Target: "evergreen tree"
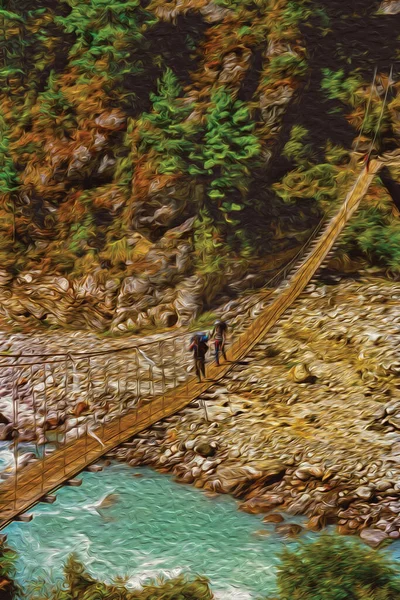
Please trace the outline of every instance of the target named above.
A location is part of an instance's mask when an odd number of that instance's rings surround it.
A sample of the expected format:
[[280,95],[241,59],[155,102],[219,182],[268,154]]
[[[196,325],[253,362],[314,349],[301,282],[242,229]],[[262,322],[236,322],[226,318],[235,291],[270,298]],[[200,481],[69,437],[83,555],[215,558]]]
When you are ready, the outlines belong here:
[[312,543],[303,544],[295,552],[285,549],[282,554],[278,572],[279,600],[395,600],[399,598],[400,590],[400,581],[394,565],[384,555],[366,548],[359,543],[336,536],[326,535]]
[[68,137],[73,133],[77,126],[76,120],[73,113],[73,108],[61,86],[57,79],[56,73],[52,71],[49,77],[46,91],[40,94],[38,98],[36,113],[37,111],[36,128],[37,132],[43,131],[49,133],[48,129],[53,131],[58,130],[57,133]]
[[[254,123],[251,119],[250,112],[244,103],[238,100],[234,100],[228,91],[223,88],[219,88],[212,94],[211,103],[206,115],[206,126],[202,145],[189,155],[193,162],[189,169],[190,174],[203,176],[207,182],[207,192],[209,199],[216,203],[220,211],[224,214],[227,221],[231,220],[233,212],[241,211],[246,203],[246,195],[250,178],[250,167],[255,165],[255,159],[260,152],[260,143],[254,132]],[[235,202],[228,199],[232,192],[240,192],[235,194]]]
[[24,76],[24,64],[26,40],[25,33],[24,20],[18,13],[0,8],[0,24],[2,33],[1,44],[0,84],[0,93],[2,97],[6,93],[17,92],[21,81]]
[[72,10],[66,17],[57,17],[56,22],[61,25],[67,33],[75,35],[76,41],[70,52],[70,61],[86,79],[91,76],[100,76],[111,85],[121,81],[122,77],[134,74],[138,75],[144,72],[143,64],[137,56],[138,48],[145,49],[146,41],[143,31],[154,19],[151,14],[141,8],[139,0],[75,0],[65,0]]
[[16,576],[16,569],[15,564],[17,559],[17,555],[14,551],[3,545],[0,548],[0,596],[2,600],[11,600],[21,593],[20,588],[13,581]]
[[12,95],[14,104],[18,97],[23,98],[27,91],[34,89],[38,91],[42,86],[50,69],[63,66],[63,62],[71,36],[62,36],[55,22],[58,11],[62,13],[62,8],[55,6],[51,0],[33,0],[28,2],[17,0],[8,2],[8,10],[0,9],[0,21],[2,32],[0,72],[0,94]]
[[153,107],[151,112],[143,114],[137,124],[137,140],[138,156],[149,153],[154,157],[158,173],[169,175],[184,172],[187,168],[186,160],[188,155],[194,149],[193,142],[194,127],[191,123],[185,121],[193,109],[192,104],[185,103],[181,98],[182,90],[176,77],[171,69],[167,69],[162,77],[158,82],[158,92],[149,94]]

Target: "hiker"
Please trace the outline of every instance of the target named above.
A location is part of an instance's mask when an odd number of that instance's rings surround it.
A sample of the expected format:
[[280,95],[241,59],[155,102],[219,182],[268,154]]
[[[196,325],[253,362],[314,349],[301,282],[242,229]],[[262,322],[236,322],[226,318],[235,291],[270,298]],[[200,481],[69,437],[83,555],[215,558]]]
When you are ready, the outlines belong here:
[[214,323],[214,328],[210,336],[214,338],[215,351],[215,355],[216,365],[219,366],[219,355],[221,352],[225,361],[227,360],[225,349],[226,338],[227,330],[227,325],[224,321],[218,320]]
[[196,374],[200,383],[202,375],[205,380],[206,375],[205,372],[205,357],[208,350],[208,345],[207,343],[208,339],[207,335],[198,333],[193,336],[191,340],[191,343],[189,348],[193,353]]

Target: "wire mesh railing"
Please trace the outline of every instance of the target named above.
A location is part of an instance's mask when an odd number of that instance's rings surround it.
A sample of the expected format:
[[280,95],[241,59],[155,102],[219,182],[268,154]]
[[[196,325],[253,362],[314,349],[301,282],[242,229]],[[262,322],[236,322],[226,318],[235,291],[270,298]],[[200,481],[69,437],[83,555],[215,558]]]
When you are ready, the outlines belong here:
[[[125,439],[130,434],[180,409],[199,395],[210,383],[198,384],[186,369],[187,348],[179,336],[171,336],[165,339],[107,352],[46,356],[40,360],[35,356],[1,356],[0,368],[7,381],[2,391],[12,404],[13,414],[9,429],[9,449],[13,459],[8,469],[3,470],[0,485],[0,520],[6,521],[9,515],[15,514],[47,492]],[[241,359],[272,326],[301,293],[327,254],[366,190],[380,164],[376,161],[375,170],[364,170],[336,215],[328,224],[289,282],[284,284],[280,290],[243,333],[235,337],[230,347],[230,357],[232,361]],[[222,376],[230,367],[226,366],[221,369],[211,368],[209,374],[211,379]]]

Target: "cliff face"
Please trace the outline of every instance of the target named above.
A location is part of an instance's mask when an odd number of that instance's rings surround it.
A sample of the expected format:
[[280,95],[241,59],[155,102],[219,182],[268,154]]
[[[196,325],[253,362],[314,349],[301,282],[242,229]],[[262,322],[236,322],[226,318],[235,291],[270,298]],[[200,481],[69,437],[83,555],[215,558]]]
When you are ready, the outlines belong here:
[[[336,1],[288,0],[171,0],[106,0],[66,0],[55,6],[51,0],[6,0],[0,12],[3,33],[0,76],[0,256],[3,270],[0,279],[0,303],[3,314],[14,321],[78,327],[134,329],[150,325],[160,327],[185,324],[220,297],[234,294],[238,288],[261,285],[279,255],[292,251],[346,185],[349,154],[363,122],[369,96],[372,101],[359,146],[362,151],[374,136],[390,64],[395,61],[399,17],[385,5],[379,13],[379,2],[357,0],[351,9]],[[395,83],[379,129],[379,149],[397,146],[400,104]],[[374,229],[393,228],[385,190],[378,184],[368,210],[375,212]],[[377,63],[379,78],[371,91],[372,71]],[[356,239],[354,252],[365,251]]]

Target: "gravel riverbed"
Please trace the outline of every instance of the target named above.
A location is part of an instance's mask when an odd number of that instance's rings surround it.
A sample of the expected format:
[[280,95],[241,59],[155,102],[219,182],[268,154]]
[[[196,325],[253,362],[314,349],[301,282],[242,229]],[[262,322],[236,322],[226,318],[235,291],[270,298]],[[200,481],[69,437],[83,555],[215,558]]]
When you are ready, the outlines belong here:
[[[242,500],[241,508],[249,512],[266,513],[265,520],[279,523],[284,515],[306,515],[309,529],[317,530],[334,523],[342,534],[357,534],[374,548],[384,541],[400,538],[400,283],[378,278],[364,278],[359,280],[347,280],[335,285],[326,285],[320,280],[311,285],[293,308],[253,351],[242,364],[236,364],[224,379],[214,385],[188,408],[135,437],[129,445],[119,448],[113,456],[132,465],[147,464],[163,472],[172,472],[180,482],[192,484],[213,493],[228,493]],[[299,524],[276,525],[287,535],[298,534],[301,529]]]

